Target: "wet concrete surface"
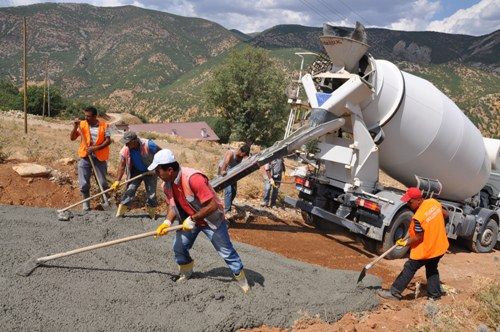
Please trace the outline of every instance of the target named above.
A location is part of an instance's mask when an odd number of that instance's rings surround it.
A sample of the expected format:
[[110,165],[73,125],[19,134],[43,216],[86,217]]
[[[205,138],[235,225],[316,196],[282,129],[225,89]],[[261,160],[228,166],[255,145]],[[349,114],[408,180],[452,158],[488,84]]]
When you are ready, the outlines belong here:
[[366,276],[360,287],[355,284],[360,271],[345,271],[329,269],[296,261],[249,245],[234,243],[245,265],[246,273],[252,288],[249,294],[243,294],[232,278],[232,274],[204,236],[200,234],[191,252],[195,262],[195,272],[192,279],[182,284],[175,283],[177,269],[171,248],[173,238],[171,234],[158,239],[148,238],[54,260],[39,267],[27,278],[14,274],[30,259],[154,230],[161,220],[152,221],[143,213],[116,220],[111,212],[93,211],[88,213],[76,212],[70,221],[58,221],[56,210],[0,205],[0,241],[2,250],[0,266],[0,292],[1,304],[0,325],[3,330],[157,330],[170,331],[230,331],[264,325],[289,328],[302,315],[318,316],[328,322],[336,321],[346,312],[367,310],[379,304],[374,290],[380,285],[380,280],[371,275]]

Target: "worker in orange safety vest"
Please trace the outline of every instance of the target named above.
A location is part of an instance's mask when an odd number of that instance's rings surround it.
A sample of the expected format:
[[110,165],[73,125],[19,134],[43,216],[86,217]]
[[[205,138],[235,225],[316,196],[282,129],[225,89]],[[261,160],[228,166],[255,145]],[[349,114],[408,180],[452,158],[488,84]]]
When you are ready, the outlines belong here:
[[[107,168],[107,161],[109,158],[109,145],[111,144],[110,133],[107,122],[97,120],[97,109],[93,107],[89,107],[84,110],[85,120],[78,119],[74,120],[74,125],[69,138],[73,141],[81,136],[81,140],[78,152],[80,159],[78,163],[78,178],[80,190],[84,198],[90,197],[90,180],[92,173],[92,166],[89,160],[91,157],[96,169],[96,175],[105,190],[109,187],[106,180]],[[83,202],[83,210],[86,211],[90,210],[90,201]]]
[[445,219],[449,214],[442,206],[438,200],[432,198],[424,199],[420,190],[415,187],[410,187],[402,197],[401,200],[407,204],[411,210],[415,212],[409,227],[409,239],[399,239],[396,243],[401,246],[410,246],[410,258],[405,264],[402,271],[393,283],[389,290],[382,289],[378,291],[379,296],[388,299],[400,300],[402,297],[402,293],[410,282],[416,272],[424,265],[426,269],[427,289],[428,298],[433,299],[439,299],[443,294],[441,287],[438,269],[438,263],[448,249],[449,245],[445,224]]

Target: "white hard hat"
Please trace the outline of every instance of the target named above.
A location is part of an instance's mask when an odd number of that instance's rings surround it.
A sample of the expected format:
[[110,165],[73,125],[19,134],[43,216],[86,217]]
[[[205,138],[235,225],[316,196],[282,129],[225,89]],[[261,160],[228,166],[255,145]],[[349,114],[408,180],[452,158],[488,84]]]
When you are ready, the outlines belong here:
[[154,157],[153,162],[149,165],[148,170],[151,171],[155,170],[159,164],[160,165],[169,164],[175,162],[175,157],[172,151],[168,149],[163,149],[159,151],[154,155]]

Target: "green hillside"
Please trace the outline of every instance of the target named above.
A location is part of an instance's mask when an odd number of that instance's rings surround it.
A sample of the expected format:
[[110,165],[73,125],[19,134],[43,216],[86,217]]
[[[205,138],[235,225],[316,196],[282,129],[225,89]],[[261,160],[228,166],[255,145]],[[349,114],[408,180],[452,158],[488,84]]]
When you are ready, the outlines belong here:
[[239,41],[232,33],[215,23],[203,19],[183,17],[162,12],[147,10],[131,6],[105,8],[79,4],[41,4],[28,6],[5,8],[0,8],[0,46],[0,76],[10,78],[15,84],[20,84],[21,27],[22,17],[27,16],[29,38],[29,80],[42,81],[45,67],[45,59],[48,59],[50,77],[68,96],[92,98],[107,96],[118,89],[128,89],[138,92],[156,91],[172,83],[180,76],[210,59],[235,46]]

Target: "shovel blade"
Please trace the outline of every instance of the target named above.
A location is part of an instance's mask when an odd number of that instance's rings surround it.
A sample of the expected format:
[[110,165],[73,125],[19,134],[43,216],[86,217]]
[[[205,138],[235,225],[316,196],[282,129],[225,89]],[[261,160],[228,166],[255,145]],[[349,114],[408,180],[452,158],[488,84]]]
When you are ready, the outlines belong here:
[[361,272],[358,278],[357,283],[358,283],[363,280],[366,275],[366,270],[367,272],[366,266]]

